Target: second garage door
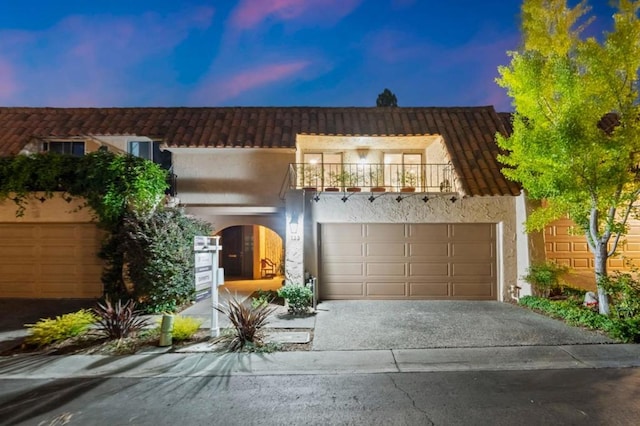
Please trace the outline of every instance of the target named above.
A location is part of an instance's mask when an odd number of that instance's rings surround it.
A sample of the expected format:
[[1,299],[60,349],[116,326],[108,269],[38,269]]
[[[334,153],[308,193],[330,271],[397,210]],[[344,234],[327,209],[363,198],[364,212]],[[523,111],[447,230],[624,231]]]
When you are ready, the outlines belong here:
[[0,224],[0,272],[0,298],[93,298],[102,296],[102,285],[101,281],[102,263],[97,254],[100,248],[102,234],[93,223],[77,223],[9,224]]
[[320,235],[320,298],[325,299],[444,299],[495,300],[497,292],[496,263],[496,240],[494,224],[322,224]]

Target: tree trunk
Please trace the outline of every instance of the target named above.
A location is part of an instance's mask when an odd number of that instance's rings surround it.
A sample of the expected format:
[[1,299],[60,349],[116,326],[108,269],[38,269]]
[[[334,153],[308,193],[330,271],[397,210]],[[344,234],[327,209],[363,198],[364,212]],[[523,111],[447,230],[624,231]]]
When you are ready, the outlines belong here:
[[608,298],[601,284],[602,280],[607,277],[607,260],[608,258],[607,253],[608,249],[607,244],[599,243],[596,244],[594,253],[595,263],[595,273],[598,295],[598,301],[599,313],[605,315],[609,315],[609,307]]

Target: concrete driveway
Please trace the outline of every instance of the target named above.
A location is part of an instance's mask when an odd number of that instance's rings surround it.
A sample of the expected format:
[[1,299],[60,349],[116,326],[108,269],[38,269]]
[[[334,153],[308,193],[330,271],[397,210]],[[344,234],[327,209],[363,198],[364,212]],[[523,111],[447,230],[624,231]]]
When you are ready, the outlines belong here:
[[313,351],[383,349],[463,348],[468,347],[563,345],[613,343],[615,342],[599,333],[568,326],[562,322],[535,313],[527,309],[501,302],[451,301],[324,301],[318,305],[313,344]]

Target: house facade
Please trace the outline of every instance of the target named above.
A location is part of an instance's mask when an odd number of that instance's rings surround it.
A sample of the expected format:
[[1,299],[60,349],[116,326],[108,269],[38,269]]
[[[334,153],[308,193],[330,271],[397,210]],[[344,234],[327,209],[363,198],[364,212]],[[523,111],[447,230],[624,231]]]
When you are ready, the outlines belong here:
[[[211,223],[215,233],[223,236],[221,262],[228,276],[259,278],[265,274],[263,259],[268,259],[292,283],[303,283],[308,275],[317,277],[316,295],[321,299],[438,299],[509,300],[513,286],[521,286],[520,295],[530,291],[522,279],[535,243],[522,229],[528,206],[517,185],[506,180],[500,172],[495,134],[509,132],[507,119],[489,106],[461,108],[326,108],[315,107],[223,108],[0,108],[0,156],[49,150],[79,155],[101,147],[144,157],[159,163],[173,174],[171,202],[184,208],[186,212]],[[13,258],[0,259],[4,270],[18,270],[16,260],[29,244],[12,239],[8,230],[25,229],[34,224],[32,215],[16,219],[5,212],[0,218],[3,236],[0,250],[13,251]],[[26,286],[16,282],[12,288],[29,287],[29,291],[0,292],[0,297],[37,297],[47,285],[44,281]],[[84,293],[65,293],[52,297],[89,297]],[[14,274],[1,280],[13,282],[22,278]],[[69,244],[77,238],[71,234],[64,236]],[[37,259],[38,265],[55,260]],[[79,256],[80,248],[70,255]]]

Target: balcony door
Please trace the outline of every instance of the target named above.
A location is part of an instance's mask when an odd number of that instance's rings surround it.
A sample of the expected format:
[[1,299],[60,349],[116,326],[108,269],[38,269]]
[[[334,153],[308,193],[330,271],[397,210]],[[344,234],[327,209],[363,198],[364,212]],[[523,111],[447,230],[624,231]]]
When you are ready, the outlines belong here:
[[384,178],[385,186],[397,191],[403,187],[407,187],[422,188],[424,181],[422,169],[422,155],[413,153],[384,153]]
[[338,186],[335,177],[340,175],[343,169],[341,152],[322,152],[318,153],[303,153],[303,168],[301,172],[301,183],[303,187],[315,187],[319,189],[323,189],[327,187]]

